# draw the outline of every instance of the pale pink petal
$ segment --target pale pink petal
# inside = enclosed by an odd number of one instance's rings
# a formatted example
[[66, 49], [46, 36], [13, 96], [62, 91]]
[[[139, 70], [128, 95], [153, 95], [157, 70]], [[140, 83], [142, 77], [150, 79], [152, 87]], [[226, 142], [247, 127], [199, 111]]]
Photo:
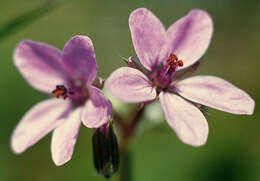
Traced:
[[177, 95], [166, 92], [162, 92], [159, 96], [160, 102], [164, 111], [166, 118], [167, 121], [170, 126], [176, 133], [180, 140], [187, 144], [194, 146], [200, 146], [205, 144], [206, 143], [209, 131], [208, 125], [207, 121], [199, 109], [192, 104], [183, 99]]
[[188, 13], [188, 15], [182, 18], [169, 27], [167, 32], [168, 36], [168, 54], [173, 53], [177, 55], [179, 59], [182, 59], [184, 63], [184, 66], [180, 68], [185, 68], [191, 65], [200, 59], [207, 49], [210, 43], [211, 38], [213, 33], [213, 22], [209, 14], [202, 10], [193, 10]]
[[63, 165], [64, 164], [70, 160], [73, 154], [74, 148], [75, 145], [77, 140], [79, 129], [80, 129], [81, 121], [80, 117], [82, 109], [80, 106], [79, 108], [77, 108], [72, 112], [70, 114], [59, 127], [56, 128], [53, 133], [52, 138], [51, 146], [52, 158], [54, 162], [57, 166]]
[[32, 41], [26, 40], [20, 43], [15, 50], [14, 55], [14, 63], [15, 65], [23, 76], [28, 82], [32, 86], [38, 90], [49, 93], [55, 89], [56, 85], [65, 84], [64, 81], [65, 77], [64, 76], [64, 72], [62, 64], [61, 53], [55, 48], [51, 46], [45, 44]]
[[163, 60], [159, 57], [159, 55], [161, 50], [166, 41], [166, 34], [167, 36], [165, 29], [163, 25], [157, 17], [151, 12], [147, 9], [143, 8], [139, 8], [132, 12], [129, 18], [129, 25], [131, 33], [133, 44], [136, 52], [140, 60], [145, 67], [149, 70], [150, 70], [160, 63], [159, 61]]
[[179, 94], [188, 99], [194, 102], [198, 103], [217, 109], [235, 114], [253, 114], [255, 102], [249, 95], [242, 90], [236, 87], [230, 83], [220, 78], [212, 76], [196, 76], [184, 80], [177, 83], [175, 87]]
[[70, 108], [72, 104], [68, 101], [54, 99], [50, 99], [41, 102], [32, 107], [23, 117], [15, 129], [12, 135], [11, 140], [11, 147], [13, 151], [18, 154], [24, 152], [28, 148], [37, 142], [48, 133], [63, 121], [60, 118], [64, 117]]
[[96, 88], [97, 87], [89, 86], [88, 85], [88, 90], [89, 96], [88, 100], [87, 100], [82, 112], [81, 119], [83, 123], [86, 127], [93, 128], [97, 128], [101, 126], [110, 120], [110, 118], [112, 111], [112, 106], [109, 100], [106, 98], [101, 90]]
[[156, 95], [156, 91], [151, 82], [143, 73], [136, 69], [127, 67], [121, 67], [112, 73], [106, 81], [105, 84], [106, 89], [108, 90], [110, 94], [119, 99], [122, 101], [130, 103], [138, 102], [142, 102], [149, 101], [155, 99]]
[[84, 80], [86, 84], [90, 84], [95, 80], [97, 71], [97, 65], [95, 57], [94, 47], [90, 38], [86, 36], [79, 36], [79, 35], [71, 38], [66, 44], [63, 51], [63, 58], [71, 75], [73, 79]]

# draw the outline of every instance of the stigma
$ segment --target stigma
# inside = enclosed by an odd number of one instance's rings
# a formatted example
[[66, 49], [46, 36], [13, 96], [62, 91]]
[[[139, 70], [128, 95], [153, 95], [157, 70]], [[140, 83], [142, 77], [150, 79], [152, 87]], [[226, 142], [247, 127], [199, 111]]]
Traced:
[[70, 95], [74, 93], [70, 91], [63, 85], [57, 85], [55, 90], [52, 91], [52, 92], [56, 97], [57, 98], [63, 97], [63, 99], [65, 99]]
[[178, 67], [182, 67], [184, 65], [182, 60], [179, 60], [177, 56], [173, 53], [171, 53], [169, 57], [166, 59], [166, 64], [164, 65], [170, 69], [168, 70], [172, 70], [170, 71], [175, 72]]

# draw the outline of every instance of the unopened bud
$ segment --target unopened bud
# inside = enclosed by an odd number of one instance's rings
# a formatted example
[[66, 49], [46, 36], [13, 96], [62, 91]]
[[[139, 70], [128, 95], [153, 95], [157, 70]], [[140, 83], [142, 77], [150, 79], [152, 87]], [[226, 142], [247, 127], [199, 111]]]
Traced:
[[120, 156], [119, 155], [119, 150], [116, 136], [113, 130], [112, 125], [111, 123], [108, 123], [97, 129], [94, 134], [92, 138], [93, 150], [93, 154], [94, 164], [97, 172], [104, 175], [106, 178], [110, 178], [114, 173], [118, 171], [119, 165]]

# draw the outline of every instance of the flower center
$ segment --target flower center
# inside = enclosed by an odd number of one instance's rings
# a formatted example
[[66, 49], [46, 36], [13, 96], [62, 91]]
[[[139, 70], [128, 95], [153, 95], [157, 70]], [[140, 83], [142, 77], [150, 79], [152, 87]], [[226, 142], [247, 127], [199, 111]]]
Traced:
[[86, 86], [83, 81], [76, 79], [75, 80], [71, 80], [67, 82], [67, 87], [64, 85], [58, 84], [60, 85], [56, 85], [56, 88], [51, 92], [57, 97], [55, 98], [60, 98], [61, 96], [64, 100], [67, 98], [68, 98], [76, 105], [81, 105], [85, 103], [89, 96], [87, 87]]
[[64, 85], [57, 85], [55, 90], [52, 91], [53, 94], [55, 94], [56, 98], [64, 97], [62, 98], [65, 99], [69, 96], [73, 94], [73, 92], [68, 90]]
[[182, 60], [178, 59], [178, 57], [173, 53], [171, 53], [167, 59], [163, 62], [163, 65], [158, 67], [152, 75], [152, 79], [155, 86], [156, 85], [158, 90], [161, 90], [167, 88], [168, 86], [172, 81], [175, 73], [178, 68], [183, 66], [184, 64]]
[[168, 72], [169, 71], [175, 72], [178, 67], [182, 67], [183, 65], [183, 61], [178, 59], [178, 57], [173, 53], [169, 54], [171, 55], [166, 59], [166, 63], [167, 64], [163, 65], [169, 68]]

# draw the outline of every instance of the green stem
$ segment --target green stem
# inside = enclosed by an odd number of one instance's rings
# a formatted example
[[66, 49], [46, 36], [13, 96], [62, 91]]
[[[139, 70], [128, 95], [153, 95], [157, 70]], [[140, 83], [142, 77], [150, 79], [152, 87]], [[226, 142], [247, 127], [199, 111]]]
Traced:
[[127, 152], [126, 150], [122, 156], [122, 160], [120, 169], [120, 173], [119, 180], [122, 181], [131, 181], [133, 180], [132, 175], [132, 156], [131, 152], [127, 150]]

